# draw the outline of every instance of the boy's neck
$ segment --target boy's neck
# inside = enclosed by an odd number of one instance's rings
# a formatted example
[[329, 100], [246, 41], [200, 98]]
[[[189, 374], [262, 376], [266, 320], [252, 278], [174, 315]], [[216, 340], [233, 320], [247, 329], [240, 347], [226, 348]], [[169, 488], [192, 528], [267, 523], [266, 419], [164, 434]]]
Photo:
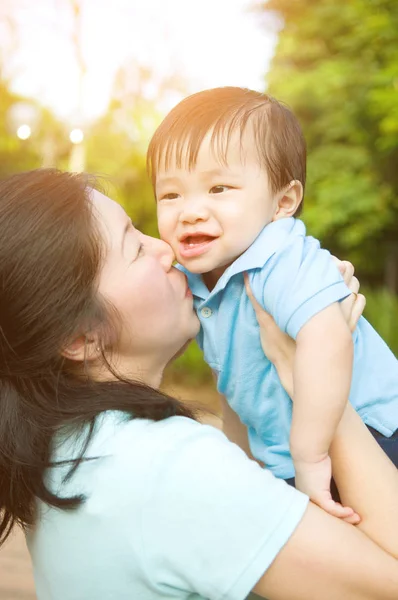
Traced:
[[225, 266], [217, 268], [207, 273], [202, 274], [202, 278], [209, 291], [212, 291], [223, 274], [228, 267], [230, 265], [225, 265]]

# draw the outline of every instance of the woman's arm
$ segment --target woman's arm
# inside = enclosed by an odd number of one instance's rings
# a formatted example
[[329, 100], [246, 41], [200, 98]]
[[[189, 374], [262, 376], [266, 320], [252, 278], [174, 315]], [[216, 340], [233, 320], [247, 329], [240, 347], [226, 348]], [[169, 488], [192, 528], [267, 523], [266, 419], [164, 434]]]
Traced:
[[330, 450], [333, 468], [333, 473], [342, 501], [354, 507], [361, 517], [361, 521], [358, 527], [384, 549], [398, 558], [398, 471], [374, 439], [359, 416], [349, 404], [338, 428]]
[[330, 515], [311, 503], [296, 530], [253, 590], [261, 596], [273, 600], [396, 600], [398, 596], [398, 561], [382, 550], [363, 533], [356, 528]]

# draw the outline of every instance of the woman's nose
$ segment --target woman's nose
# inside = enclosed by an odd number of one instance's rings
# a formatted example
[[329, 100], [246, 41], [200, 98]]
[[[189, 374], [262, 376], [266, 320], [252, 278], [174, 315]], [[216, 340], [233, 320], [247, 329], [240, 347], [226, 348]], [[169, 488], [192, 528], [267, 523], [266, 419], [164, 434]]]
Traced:
[[145, 235], [145, 243], [148, 252], [158, 259], [163, 268], [167, 271], [170, 270], [175, 260], [175, 256], [171, 246], [162, 240], [146, 236]]

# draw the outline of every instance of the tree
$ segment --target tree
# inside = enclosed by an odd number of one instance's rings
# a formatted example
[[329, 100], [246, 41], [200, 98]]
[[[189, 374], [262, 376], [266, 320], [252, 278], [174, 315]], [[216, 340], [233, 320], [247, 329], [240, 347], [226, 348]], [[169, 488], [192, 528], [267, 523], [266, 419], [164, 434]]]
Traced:
[[394, 0], [299, 0], [271, 0], [262, 6], [267, 13], [281, 15], [284, 24], [268, 78], [270, 93], [288, 104], [300, 119], [308, 144], [308, 180], [304, 216], [310, 232], [322, 239], [324, 245], [339, 255], [351, 258], [358, 267], [362, 278], [373, 284], [384, 284], [393, 292], [398, 292], [398, 3]]
[[28, 140], [22, 141], [17, 137], [16, 132], [12, 130], [10, 126], [9, 115], [14, 105], [22, 101], [22, 98], [11, 92], [8, 87], [6, 81], [0, 79], [0, 179], [16, 172], [31, 169], [40, 166], [40, 158], [36, 147]]
[[94, 124], [86, 138], [87, 156], [87, 171], [104, 175], [106, 179], [116, 184], [113, 194], [122, 203], [137, 226], [148, 234], [157, 236], [156, 207], [153, 191], [146, 170], [146, 151], [150, 138], [163, 118], [165, 104], [184, 94], [185, 88], [178, 76], [167, 76], [162, 79], [156, 78], [151, 69], [132, 61], [127, 61], [118, 71], [115, 77], [112, 96], [106, 115]]

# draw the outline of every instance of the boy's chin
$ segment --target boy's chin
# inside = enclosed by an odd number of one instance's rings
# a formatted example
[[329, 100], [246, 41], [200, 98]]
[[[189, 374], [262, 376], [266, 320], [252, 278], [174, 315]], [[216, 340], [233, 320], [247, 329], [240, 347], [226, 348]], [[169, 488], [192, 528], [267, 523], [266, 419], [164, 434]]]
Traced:
[[220, 277], [227, 268], [232, 264], [233, 260], [230, 260], [220, 261], [211, 260], [209, 256], [192, 259], [183, 259], [180, 257], [177, 258], [178, 262], [191, 273], [212, 276]]
[[201, 274], [210, 273], [218, 268], [217, 265], [213, 265], [211, 261], [201, 260], [197, 259], [195, 260], [183, 259], [177, 261], [185, 268], [192, 273], [197, 274]]

